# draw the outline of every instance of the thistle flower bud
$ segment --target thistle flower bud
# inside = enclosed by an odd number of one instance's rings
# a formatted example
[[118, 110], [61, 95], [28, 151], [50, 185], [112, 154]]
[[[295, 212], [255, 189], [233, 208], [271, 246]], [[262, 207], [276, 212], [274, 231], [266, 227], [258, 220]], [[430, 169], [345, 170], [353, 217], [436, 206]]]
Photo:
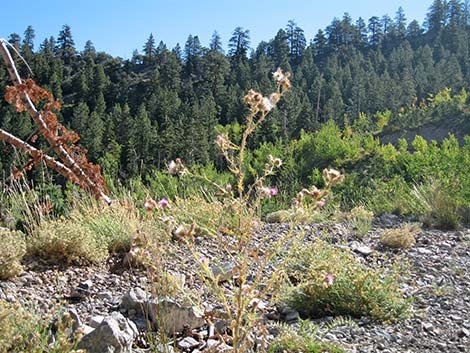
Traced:
[[269, 98], [263, 97], [261, 101], [258, 106], [258, 109], [263, 112], [267, 112], [271, 111], [274, 107], [274, 105], [270, 100]]
[[290, 79], [289, 81], [290, 74], [289, 72], [285, 73], [283, 73], [281, 68], [278, 68], [273, 74], [273, 76], [277, 83], [284, 89], [289, 89], [291, 86]]
[[157, 202], [150, 197], [148, 195], [144, 200], [144, 209], [149, 212], [154, 210], [157, 206]]
[[187, 172], [187, 170], [185, 166], [183, 164], [180, 158], [176, 158], [173, 162], [173, 160], [168, 164], [167, 169], [169, 173], [169, 174], [174, 175], [184, 176]]
[[343, 175], [338, 171], [334, 169], [326, 169], [326, 167], [323, 171], [323, 177], [326, 182], [331, 186], [341, 183], [344, 179], [344, 175]]

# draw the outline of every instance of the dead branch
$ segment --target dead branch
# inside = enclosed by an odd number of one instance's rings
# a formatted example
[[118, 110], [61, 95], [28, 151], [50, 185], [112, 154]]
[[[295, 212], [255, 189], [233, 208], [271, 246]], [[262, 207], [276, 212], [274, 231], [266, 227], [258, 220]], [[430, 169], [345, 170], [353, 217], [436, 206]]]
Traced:
[[76, 175], [66, 166], [60, 162], [51, 157], [47, 155], [42, 153], [42, 151], [32, 146], [27, 143], [4, 130], [0, 128], [0, 139], [10, 144], [15, 147], [19, 150], [27, 154], [32, 157], [38, 158], [44, 161], [47, 166], [65, 177], [75, 183], [79, 182]]
[[[104, 192], [102, 187], [91, 180], [81, 167], [67, 151], [62, 144], [57, 142], [57, 135], [49, 133], [49, 129], [41, 114], [36, 108], [27, 92], [21, 92], [21, 98], [29, 113], [33, 120], [39, 128], [39, 130], [57, 154], [59, 158], [72, 174], [68, 176], [75, 176], [72, 181], [82, 186], [86, 186], [94, 195], [98, 195], [108, 203], [111, 203], [111, 199]], [[19, 86], [23, 83], [19, 75], [12, 57], [7, 47], [8, 43], [4, 38], [0, 38], [0, 53], [6, 65], [11, 79], [15, 86]], [[20, 143], [26, 144], [19, 139]], [[47, 159], [43, 159], [47, 162]], [[52, 163], [50, 160], [48, 163]]]

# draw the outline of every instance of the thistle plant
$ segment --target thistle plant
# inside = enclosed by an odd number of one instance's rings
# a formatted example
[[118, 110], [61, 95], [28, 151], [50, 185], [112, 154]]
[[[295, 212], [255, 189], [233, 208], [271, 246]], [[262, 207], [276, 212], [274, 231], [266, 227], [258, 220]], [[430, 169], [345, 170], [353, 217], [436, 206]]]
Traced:
[[[250, 110], [246, 117], [245, 128], [239, 144], [234, 143], [226, 134], [219, 134], [214, 142], [227, 163], [227, 167], [237, 180], [235, 189], [231, 184], [219, 185], [203, 175], [194, 173], [187, 168], [180, 159], [176, 159], [168, 164], [168, 173], [181, 177], [192, 177], [202, 179], [216, 189], [215, 196], [219, 198], [219, 202], [228, 220], [211, 234], [222, 237], [219, 243], [223, 248], [226, 257], [231, 263], [230, 276], [222, 278], [216, 272], [224, 273], [221, 265], [217, 272], [217, 264], [209, 264], [208, 259], [195, 253], [195, 257], [201, 268], [201, 277], [217, 296], [224, 308], [225, 314], [228, 319], [231, 336], [229, 342], [232, 346], [234, 352], [242, 352], [253, 351], [256, 345], [253, 333], [258, 331], [261, 324], [260, 313], [266, 308], [263, 299], [272, 288], [278, 275], [274, 274], [264, 286], [260, 285], [263, 280], [263, 271], [277, 252], [275, 245], [270, 251], [263, 251], [252, 243], [254, 226], [259, 222], [257, 216], [262, 199], [270, 198], [278, 195], [278, 188], [269, 185], [268, 180], [282, 165], [282, 159], [270, 155], [261, 174], [251, 185], [245, 186], [246, 154], [248, 138], [264, 121], [290, 87], [289, 73], [283, 73], [280, 68], [272, 74], [277, 84], [277, 90], [267, 97], [253, 90], [249, 91], [243, 99]], [[174, 223], [172, 234], [178, 233], [184, 226]], [[199, 226], [193, 222], [188, 230], [194, 234]], [[228, 290], [219, 283], [230, 280], [231, 285]], [[220, 335], [222, 341], [227, 341]], [[193, 237], [184, 237], [189, 240]]]

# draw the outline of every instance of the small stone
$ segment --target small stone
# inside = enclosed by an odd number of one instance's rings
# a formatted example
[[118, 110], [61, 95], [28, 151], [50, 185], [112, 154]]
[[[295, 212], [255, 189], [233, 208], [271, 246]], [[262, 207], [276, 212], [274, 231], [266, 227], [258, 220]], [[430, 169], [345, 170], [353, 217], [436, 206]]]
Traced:
[[177, 347], [180, 349], [187, 351], [197, 347], [199, 344], [199, 342], [193, 338], [191, 337], [185, 337], [184, 339], [177, 343]]
[[431, 332], [432, 331], [434, 327], [432, 323], [427, 322], [423, 322], [425, 323], [422, 323], [422, 327], [423, 327], [425, 331]]
[[220, 283], [225, 282], [229, 280], [233, 277], [234, 273], [234, 269], [235, 267], [233, 263], [229, 262], [224, 262], [219, 265], [214, 264], [210, 266], [210, 269], [214, 278], [216, 279], [217, 283]]
[[159, 323], [163, 323], [164, 329], [167, 334], [171, 334], [175, 332], [182, 332], [185, 327], [189, 327], [191, 329], [202, 327], [205, 323], [204, 314], [200, 308], [193, 306], [184, 306], [174, 301], [167, 299], [158, 300], [154, 299], [147, 302], [148, 317], [157, 328]]
[[461, 328], [458, 332], [459, 333], [457, 333], [459, 337], [469, 337], [470, 335], [470, 331], [465, 328]]
[[82, 324], [81, 320], [77, 311], [75, 308], [69, 308], [65, 313], [69, 315], [71, 320], [72, 328], [73, 331], [77, 330]]
[[370, 247], [363, 245], [364, 246], [359, 246], [355, 251], [365, 256], [367, 256], [371, 254], [372, 253], [372, 249]]
[[93, 282], [91, 280], [87, 280], [83, 282], [82, 282], [78, 285], [78, 289], [79, 288], [86, 290], [90, 290], [93, 286]]
[[174, 350], [173, 345], [169, 344], [166, 344], [158, 343], [156, 347], [156, 351], [160, 353], [174, 353]]
[[226, 333], [229, 325], [228, 321], [221, 319], [223, 320], [219, 320], [215, 321], [214, 326], [215, 332], [218, 334], [222, 335]]
[[103, 291], [105, 292], [101, 292], [97, 294], [97, 297], [104, 300], [111, 301], [113, 298], [112, 293], [108, 291]]
[[126, 353], [131, 352], [131, 348], [135, 337], [139, 334], [136, 325], [131, 321], [127, 319], [121, 314], [117, 312], [113, 312], [110, 316], [106, 317], [99, 326], [88, 334], [82, 337], [76, 348], [86, 350], [90, 353], [101, 353], [105, 352], [122, 353]]
[[210, 348], [211, 348], [218, 345], [219, 343], [220, 345], [220, 341], [213, 339], [208, 339], [207, 342], [207, 347]]
[[91, 317], [88, 322], [88, 325], [94, 328], [96, 328], [103, 322], [104, 318], [105, 317], [101, 315], [98, 315]]
[[124, 311], [129, 311], [134, 310], [136, 313], [143, 314], [147, 304], [147, 294], [141, 288], [135, 287], [137, 288], [131, 288], [121, 299], [120, 308], [126, 310]]
[[299, 312], [295, 311], [291, 312], [286, 315], [284, 320], [287, 322], [294, 321], [298, 320], [300, 316]]
[[418, 248], [416, 249], [419, 254], [427, 255], [431, 255], [432, 253], [432, 251], [428, 249], [424, 248]]

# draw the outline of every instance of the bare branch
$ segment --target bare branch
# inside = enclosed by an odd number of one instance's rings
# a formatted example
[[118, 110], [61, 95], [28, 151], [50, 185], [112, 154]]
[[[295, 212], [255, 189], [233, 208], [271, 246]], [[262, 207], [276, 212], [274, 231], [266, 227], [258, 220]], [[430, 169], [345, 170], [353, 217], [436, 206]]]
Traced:
[[[88, 187], [94, 195], [100, 195], [108, 204], [112, 201], [104, 192], [102, 187], [94, 182], [89, 177], [69, 154], [62, 144], [58, 143], [55, 134], [48, 133], [49, 129], [41, 114], [36, 108], [29, 95], [25, 91], [21, 97], [31, 117], [38, 127], [41, 133], [46, 139], [65, 166], [71, 170], [78, 180]], [[0, 38], [0, 53], [7, 67], [12, 82], [16, 85], [21, 85], [22, 81], [19, 75], [12, 57], [7, 47], [7, 42], [4, 38]]]
[[39, 150], [20, 139], [0, 128], [0, 139], [10, 144], [15, 147], [19, 150], [33, 157], [40, 157], [40, 159], [44, 161], [47, 166], [65, 177], [73, 182], [78, 182], [77, 176], [66, 166], [60, 162], [49, 156], [43, 153]]

